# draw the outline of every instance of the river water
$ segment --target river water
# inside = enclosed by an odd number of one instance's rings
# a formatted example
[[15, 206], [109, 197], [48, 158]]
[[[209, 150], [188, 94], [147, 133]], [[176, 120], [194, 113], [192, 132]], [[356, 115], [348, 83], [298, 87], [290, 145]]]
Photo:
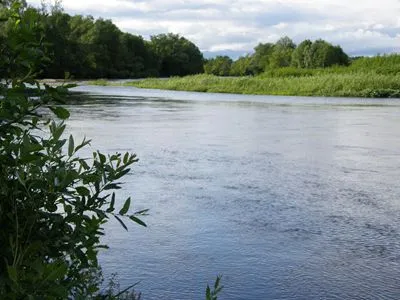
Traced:
[[119, 275], [121, 288], [140, 281], [137, 287], [146, 299], [204, 299], [206, 283], [212, 284], [217, 274], [222, 274], [222, 299], [400, 299], [400, 102], [394, 100], [282, 97], [209, 94], [147, 90], [132, 88], [79, 86], [70, 106], [71, 118], [68, 122], [70, 131], [78, 137], [86, 136], [92, 139], [92, 149], [108, 153], [132, 151], [140, 157], [120, 192], [121, 200], [131, 194], [135, 210], [150, 208], [150, 215], [144, 218], [148, 228], [130, 224], [128, 233], [115, 221], [108, 223], [103, 241], [111, 247], [101, 253], [100, 261], [106, 277], [115, 272]]

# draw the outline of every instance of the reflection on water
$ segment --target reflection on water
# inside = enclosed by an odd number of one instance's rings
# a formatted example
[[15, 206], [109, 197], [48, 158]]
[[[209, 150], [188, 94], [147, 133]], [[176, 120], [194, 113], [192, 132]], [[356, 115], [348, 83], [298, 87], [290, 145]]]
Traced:
[[400, 295], [398, 280], [400, 276], [400, 189], [398, 182], [400, 171], [400, 132], [399, 128], [400, 106], [396, 100], [279, 97], [224, 95], [142, 90], [131, 88], [98, 87], [77, 87], [79, 93], [71, 98], [70, 106], [72, 117], [68, 122], [74, 135], [91, 137], [93, 148], [112, 153], [118, 151], [135, 151], [141, 159], [127, 179], [120, 196], [132, 195], [136, 209], [150, 208], [152, 214], [146, 218], [148, 229], [132, 225], [125, 233], [116, 222], [107, 225], [107, 235], [103, 240], [112, 247], [100, 255], [105, 274], [119, 272], [123, 287], [141, 280], [139, 287], [146, 299], [202, 299], [207, 281], [211, 283], [217, 274], [223, 274], [224, 291], [221, 299], [398, 299]]

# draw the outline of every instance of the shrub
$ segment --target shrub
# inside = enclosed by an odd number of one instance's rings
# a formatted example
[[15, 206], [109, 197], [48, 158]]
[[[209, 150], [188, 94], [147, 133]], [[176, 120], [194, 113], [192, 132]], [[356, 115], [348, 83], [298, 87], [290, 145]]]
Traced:
[[[0, 267], [0, 299], [22, 299], [85, 298], [95, 294], [98, 289], [100, 271], [97, 260], [98, 250], [107, 246], [100, 244], [100, 236], [104, 234], [103, 226], [110, 217], [115, 217], [126, 230], [122, 217], [126, 217], [141, 225], [145, 225], [139, 218], [145, 211], [129, 214], [130, 198], [126, 199], [121, 209], [115, 211], [116, 195], [112, 191], [120, 188], [120, 179], [129, 172], [131, 165], [138, 161], [135, 154], [116, 154], [106, 156], [98, 151], [94, 152], [91, 159], [80, 158], [77, 153], [91, 141], [85, 139], [77, 144], [73, 136], [65, 137], [64, 133], [66, 126], [63, 121], [69, 117], [69, 112], [61, 106], [63, 96], [71, 86], [52, 87], [45, 85], [43, 90], [35, 78], [37, 69], [46, 58], [41, 36], [40, 25], [35, 14], [28, 13], [19, 1], [14, 1], [0, 12], [6, 15], [6, 25], [12, 27], [13, 36], [3, 40], [0, 55], [0, 66], [2, 81], [0, 85]], [[36, 87], [33, 93], [27, 88]], [[51, 112], [58, 118], [52, 119]]]

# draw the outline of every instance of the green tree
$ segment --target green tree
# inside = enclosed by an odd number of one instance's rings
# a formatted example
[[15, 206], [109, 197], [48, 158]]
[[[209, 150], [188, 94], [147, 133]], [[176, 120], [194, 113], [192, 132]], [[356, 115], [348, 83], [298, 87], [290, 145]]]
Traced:
[[119, 77], [119, 71], [122, 59], [120, 52], [122, 48], [121, 40], [120, 38], [122, 34], [116, 25], [113, 24], [111, 20], [99, 19], [95, 21], [93, 30], [92, 30], [87, 42], [92, 46], [91, 50], [94, 54], [96, 65], [96, 77], [109, 78], [115, 78]]
[[311, 55], [312, 59], [312, 68], [320, 68], [329, 67], [333, 65], [348, 65], [349, 59], [347, 55], [343, 52], [342, 48], [338, 46], [334, 46], [326, 41], [319, 39], [314, 42], [310, 48]]
[[312, 61], [312, 55], [311, 50], [312, 44], [313, 44], [311, 40], [306, 40], [301, 43], [298, 46], [293, 52], [292, 55], [292, 66], [299, 68], [311, 68], [313, 64]]
[[161, 76], [182, 76], [201, 73], [203, 72], [203, 63], [204, 61], [203, 56], [197, 46], [185, 38], [175, 34], [170, 33], [168, 34], [163, 34], [152, 36], [150, 44], [154, 52], [159, 59], [159, 72]]
[[129, 33], [122, 33], [121, 38], [120, 60], [119, 69], [119, 74], [121, 78], [137, 78], [157, 75], [158, 71], [157, 70], [158, 66], [156, 57], [150, 48], [141, 36], [133, 35]]
[[233, 76], [241, 76], [254, 75], [255, 73], [253, 72], [252, 65], [252, 58], [249, 54], [245, 56], [239, 57], [237, 60], [232, 63], [230, 75]]
[[67, 71], [73, 76], [77, 78], [95, 78], [99, 77], [96, 71], [97, 67], [96, 56], [91, 42], [94, 30], [94, 18], [91, 16], [84, 17], [80, 15], [75, 15], [70, 18], [68, 23], [69, 27], [67, 60], [59, 67], [62, 68], [62, 72]]
[[251, 64], [249, 67], [251, 71], [251, 73], [255, 74], [259, 74], [265, 72], [270, 63], [271, 56], [274, 50], [274, 44], [272, 43], [259, 43], [254, 49], [254, 53], [252, 56], [251, 60]]
[[275, 45], [269, 61], [269, 67], [274, 68], [287, 67], [291, 65], [292, 54], [295, 50], [296, 46], [292, 40], [289, 37], [285, 36], [277, 41]]
[[211, 74], [219, 76], [228, 76], [230, 75], [231, 67], [233, 62], [231, 58], [227, 56], [217, 56], [217, 57], [207, 60], [204, 66], [204, 70], [206, 74]]
[[43, 77], [48, 78], [64, 78], [65, 73], [74, 73], [77, 66], [73, 64], [74, 60], [72, 57], [74, 50], [72, 46], [73, 45], [69, 39], [70, 33], [70, 28], [69, 23], [72, 18], [61, 10], [57, 11], [54, 10], [50, 16], [43, 12], [42, 19], [44, 26], [44, 32], [47, 43], [47, 51], [50, 58], [50, 61], [45, 70]]

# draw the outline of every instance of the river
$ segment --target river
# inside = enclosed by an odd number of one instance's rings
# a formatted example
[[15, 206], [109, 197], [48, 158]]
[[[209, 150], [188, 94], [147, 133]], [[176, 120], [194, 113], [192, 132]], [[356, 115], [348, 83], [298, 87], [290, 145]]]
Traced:
[[92, 149], [108, 153], [132, 151], [140, 157], [119, 193], [121, 200], [131, 194], [135, 210], [150, 208], [150, 214], [144, 218], [148, 228], [130, 224], [128, 233], [114, 220], [107, 223], [104, 240], [111, 248], [100, 253], [100, 262], [106, 277], [117, 271], [122, 288], [139, 281], [137, 288], [145, 299], [204, 299], [206, 283], [212, 284], [217, 274], [222, 274], [223, 291], [219, 299], [400, 299], [400, 101], [393, 100], [255, 96], [177, 92], [118, 87], [97, 87], [81, 86], [73, 89], [77, 93], [69, 106], [71, 117], [68, 123], [70, 132], [79, 137], [86, 136], [92, 140]]

